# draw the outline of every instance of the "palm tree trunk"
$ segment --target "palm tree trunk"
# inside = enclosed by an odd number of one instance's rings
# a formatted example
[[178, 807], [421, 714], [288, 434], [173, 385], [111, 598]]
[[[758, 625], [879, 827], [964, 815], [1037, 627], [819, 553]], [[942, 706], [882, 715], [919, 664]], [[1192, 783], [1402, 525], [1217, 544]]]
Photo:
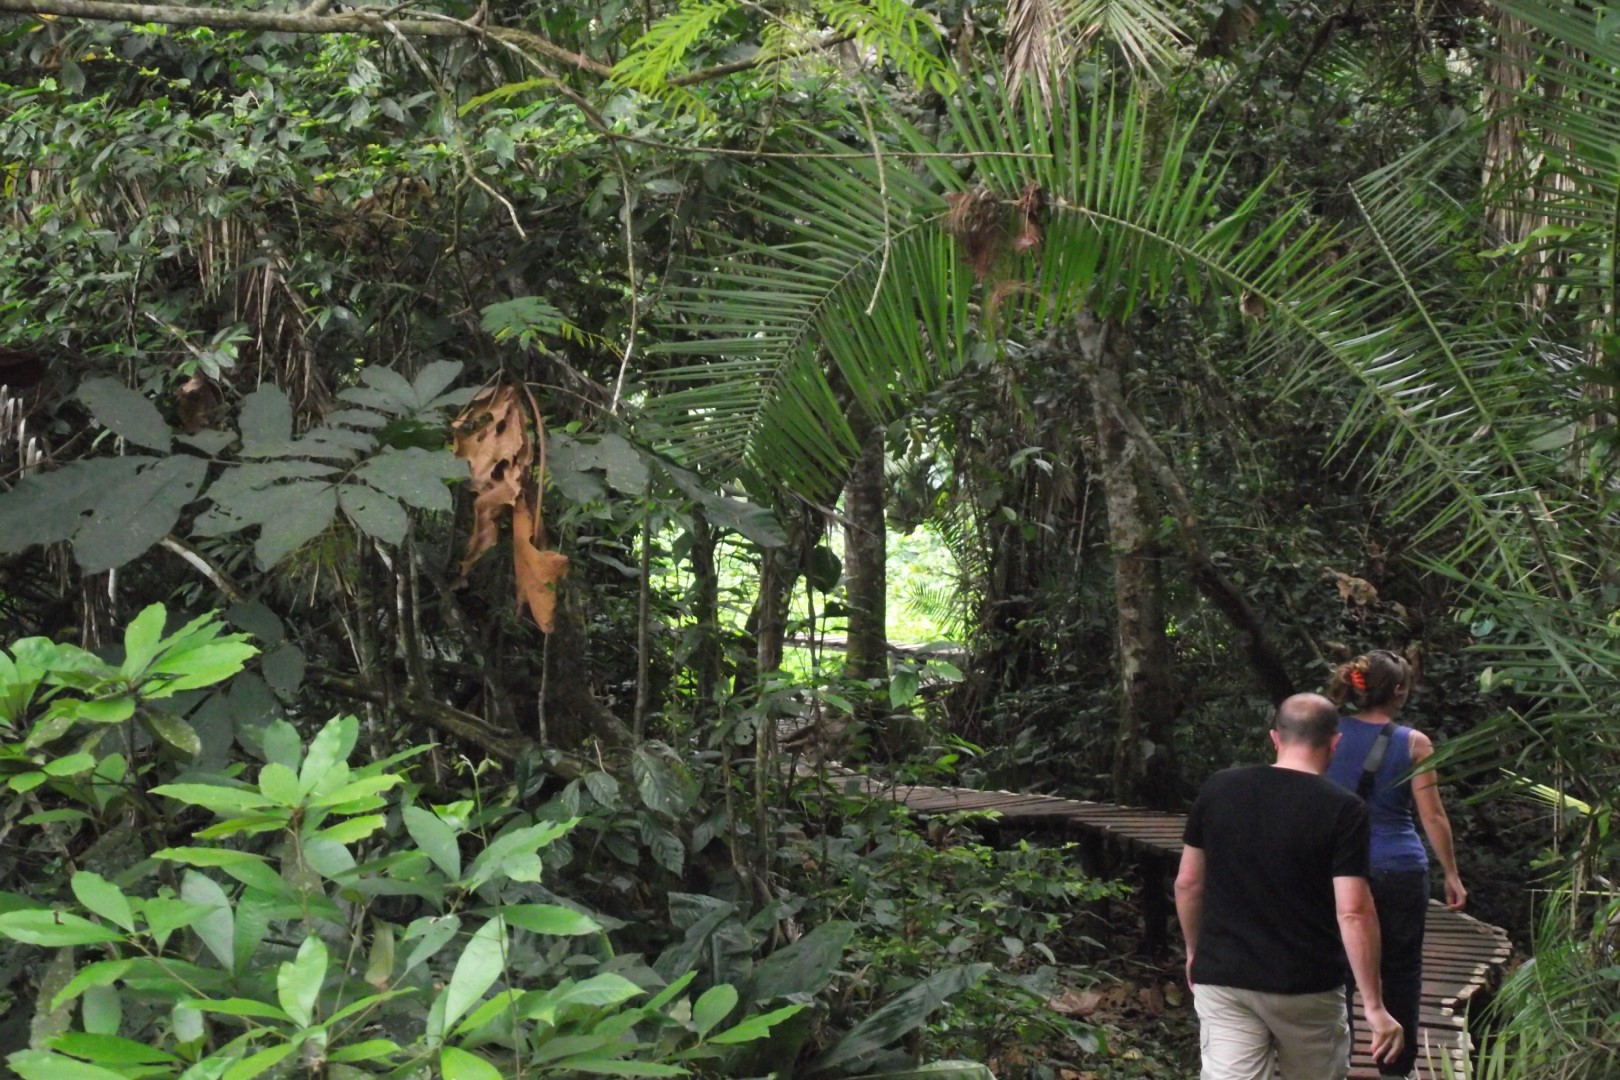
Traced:
[[1159, 515], [1139, 447], [1106, 402], [1123, 398], [1122, 377], [1131, 352], [1123, 333], [1110, 323], [1097, 320], [1087, 313], [1078, 320], [1078, 353], [1087, 380], [1092, 384], [1098, 465], [1104, 490], [1115, 587], [1117, 667], [1122, 695], [1112, 774], [1114, 800], [1126, 805], [1169, 806], [1175, 799], [1175, 773], [1172, 750], [1173, 712], [1161, 558], [1156, 536]]
[[884, 479], [885, 432], [876, 426], [863, 440], [863, 448], [853, 467], [844, 493], [846, 602], [849, 608], [845, 674], [852, 679], [887, 679], [888, 645], [886, 627], [886, 491]]

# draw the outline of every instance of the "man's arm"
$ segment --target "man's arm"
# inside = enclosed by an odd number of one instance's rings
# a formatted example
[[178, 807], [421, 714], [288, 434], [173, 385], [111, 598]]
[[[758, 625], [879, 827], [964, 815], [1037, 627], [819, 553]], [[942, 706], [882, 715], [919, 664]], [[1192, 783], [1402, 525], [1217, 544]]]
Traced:
[[1201, 926], [1206, 859], [1203, 849], [1188, 845], [1184, 847], [1174, 887], [1177, 914], [1186, 945], [1186, 968], [1188, 987], [1192, 986], [1191, 968]]
[[1376, 912], [1367, 879], [1357, 876], [1337, 876], [1333, 878], [1337, 917], [1344, 946], [1357, 986], [1361, 994], [1365, 1019], [1372, 1034], [1372, 1054], [1374, 1061], [1380, 1062], [1398, 1055], [1404, 1042], [1402, 1028], [1383, 1006], [1380, 972], [1380, 935]]

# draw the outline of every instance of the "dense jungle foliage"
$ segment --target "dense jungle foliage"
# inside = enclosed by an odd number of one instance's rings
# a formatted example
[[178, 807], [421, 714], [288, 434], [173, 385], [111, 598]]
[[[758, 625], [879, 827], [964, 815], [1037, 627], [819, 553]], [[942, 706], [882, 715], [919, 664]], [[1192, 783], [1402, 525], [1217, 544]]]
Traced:
[[276, 1076], [1141, 1077], [1186, 1074], [1189, 1030], [1172, 960], [1134, 955], [1141, 897], [1165, 884], [971, 817], [921, 821], [850, 793], [838, 769], [1181, 809], [1216, 768], [1264, 759], [1270, 706], [1366, 647], [1402, 649], [1423, 672], [1410, 722], [1435, 736], [1474, 914], [1508, 927], [1534, 960], [1510, 979], [1479, 1041], [1486, 1076], [1606, 1077], [1619, 1042], [1610, 819], [1620, 801], [1620, 582], [1614, 571], [1620, 358], [1620, 15], [1571, 0], [1320, 5], [1300, 0], [838, 0], [153, 6], [91, 0], [0, 0], [0, 939], [0, 1048], [23, 1079]]

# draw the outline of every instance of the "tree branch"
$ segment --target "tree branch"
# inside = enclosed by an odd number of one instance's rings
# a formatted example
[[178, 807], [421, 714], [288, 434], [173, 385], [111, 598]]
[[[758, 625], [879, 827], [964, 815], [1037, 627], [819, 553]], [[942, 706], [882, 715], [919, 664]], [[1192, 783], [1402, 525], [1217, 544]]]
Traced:
[[[488, 26], [425, 12], [414, 18], [398, 19], [391, 17], [404, 6], [357, 8], [330, 15], [330, 0], [314, 0], [303, 9], [276, 11], [196, 7], [174, 4], [127, 3], [116, 0], [0, 0], [0, 12], [107, 21], [205, 27], [220, 30], [254, 30], [301, 34], [322, 34], [405, 35], [423, 37], [487, 37], [526, 48], [573, 69], [610, 80], [613, 67], [528, 31]], [[761, 55], [700, 69], [668, 80], [671, 87], [686, 87], [744, 72], [772, 61], [786, 61], [851, 40], [846, 34], [775, 57]]]
[[[492, 728], [479, 716], [434, 700], [396, 693], [387, 699], [386, 704], [404, 717], [417, 721], [476, 746], [490, 756], [508, 764], [516, 762], [528, 750], [552, 772], [566, 779], [573, 779], [595, 770], [595, 766], [572, 754], [549, 748], [543, 749], [531, 740]], [[323, 687], [356, 700], [384, 703], [383, 689], [363, 679], [322, 668], [311, 667], [308, 677]]]

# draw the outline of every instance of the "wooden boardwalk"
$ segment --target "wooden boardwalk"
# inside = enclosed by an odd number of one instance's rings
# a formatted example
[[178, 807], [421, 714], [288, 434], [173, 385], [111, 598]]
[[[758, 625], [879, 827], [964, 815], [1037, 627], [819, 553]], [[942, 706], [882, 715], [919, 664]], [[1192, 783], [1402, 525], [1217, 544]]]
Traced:
[[[841, 791], [892, 800], [922, 815], [993, 810], [1008, 825], [1077, 833], [1080, 838], [1114, 844], [1138, 861], [1143, 871], [1142, 905], [1150, 941], [1162, 941], [1170, 913], [1169, 880], [1182, 849], [1183, 815], [1047, 796], [995, 791], [890, 784], [833, 767], [821, 773]], [[1419, 1080], [1462, 1080], [1470, 1075], [1472, 1044], [1466, 1026], [1470, 1003], [1499, 982], [1513, 951], [1505, 931], [1461, 913], [1450, 912], [1437, 902], [1431, 904], [1425, 935], [1418, 1069]], [[1360, 1038], [1350, 1071], [1352, 1080], [1373, 1080], [1379, 1074]]]

